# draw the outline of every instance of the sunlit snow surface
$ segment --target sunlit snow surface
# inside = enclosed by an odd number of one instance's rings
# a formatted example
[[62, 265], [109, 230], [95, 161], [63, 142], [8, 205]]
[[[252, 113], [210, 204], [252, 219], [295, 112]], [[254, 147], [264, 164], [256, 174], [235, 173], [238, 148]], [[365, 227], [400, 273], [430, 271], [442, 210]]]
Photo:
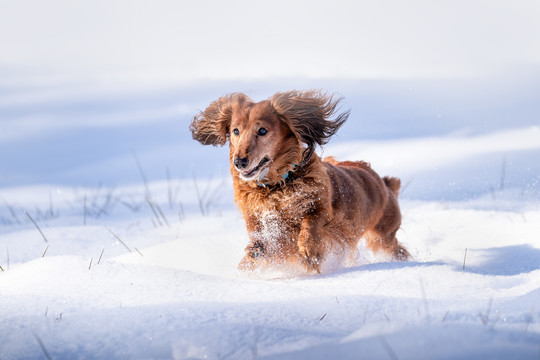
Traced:
[[[0, 359], [70, 358], [278, 359], [381, 358], [402, 359], [443, 358], [538, 359], [540, 352], [540, 174], [539, 83], [529, 79], [518, 83], [507, 80], [497, 82], [421, 81], [284, 81], [280, 83], [209, 83], [175, 88], [112, 90], [79, 86], [48, 88], [2, 88], [0, 156]], [[343, 109], [352, 109], [349, 122], [320, 154], [345, 159], [368, 161], [382, 175], [400, 176], [403, 184], [401, 203], [404, 219], [398, 237], [414, 257], [402, 264], [368, 252], [361, 243], [353, 261], [343, 262], [336, 256], [328, 261], [320, 275], [302, 273], [298, 268], [276, 268], [256, 273], [239, 273], [236, 268], [248, 239], [243, 220], [234, 206], [226, 148], [203, 147], [192, 140], [188, 128], [191, 117], [219, 96], [232, 91], [244, 91], [257, 100], [291, 88], [321, 88], [344, 95]]]

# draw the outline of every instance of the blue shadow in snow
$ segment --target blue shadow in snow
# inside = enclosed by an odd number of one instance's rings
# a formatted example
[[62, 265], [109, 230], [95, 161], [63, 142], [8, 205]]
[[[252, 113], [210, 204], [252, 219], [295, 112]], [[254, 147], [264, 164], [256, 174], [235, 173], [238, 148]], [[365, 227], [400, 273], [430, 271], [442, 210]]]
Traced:
[[[449, 264], [442, 262], [423, 262], [411, 261], [399, 262], [384, 262], [364, 264], [340, 269], [326, 273], [315, 275], [315, 278], [330, 278], [341, 275], [358, 272], [365, 272], [380, 271], [400, 269], [411, 268], [420, 268], [445, 265]], [[311, 278], [314, 276], [308, 276], [305, 278]]]
[[[540, 250], [529, 245], [518, 245], [486, 249], [473, 251], [466, 264], [465, 270], [468, 272], [486, 275], [511, 276], [534, 271], [540, 269]], [[479, 253], [482, 259], [480, 262], [476, 263], [474, 259], [475, 253]], [[470, 265], [466, 265], [470, 262]]]

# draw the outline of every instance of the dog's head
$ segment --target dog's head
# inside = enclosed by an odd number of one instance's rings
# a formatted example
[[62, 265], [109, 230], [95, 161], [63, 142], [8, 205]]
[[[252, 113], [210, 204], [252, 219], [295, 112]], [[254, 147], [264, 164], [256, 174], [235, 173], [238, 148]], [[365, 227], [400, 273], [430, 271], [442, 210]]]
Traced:
[[276, 94], [270, 99], [255, 103], [246, 95], [239, 93], [230, 94], [213, 102], [202, 112], [195, 116], [190, 126], [194, 139], [205, 145], [225, 145], [229, 140], [231, 168], [242, 180], [273, 183], [280, 182], [285, 174], [296, 166], [302, 166], [307, 163], [316, 146], [325, 144], [347, 119], [349, 112], [341, 113], [334, 119], [330, 119], [334, 114], [341, 99], [316, 91], [291, 91]]

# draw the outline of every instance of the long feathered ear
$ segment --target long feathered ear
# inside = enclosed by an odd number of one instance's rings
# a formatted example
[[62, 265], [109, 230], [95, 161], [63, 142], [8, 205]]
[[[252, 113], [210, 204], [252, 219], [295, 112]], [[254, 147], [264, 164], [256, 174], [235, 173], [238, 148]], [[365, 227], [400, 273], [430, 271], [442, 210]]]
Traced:
[[229, 137], [229, 127], [234, 109], [234, 107], [246, 102], [251, 101], [249, 97], [241, 93], [233, 93], [220, 98], [212, 103], [203, 111], [194, 117], [189, 127], [192, 132], [193, 139], [198, 141], [204, 145], [222, 146], [225, 145]]
[[288, 92], [278, 93], [273, 96], [270, 101], [275, 110], [281, 118], [285, 121], [300, 140], [308, 146], [305, 157], [307, 161], [313, 152], [316, 145], [322, 145], [326, 144], [331, 136], [335, 134], [347, 119], [349, 115], [349, 111], [344, 112], [331, 119], [336, 112], [338, 106], [342, 98], [334, 98], [334, 96], [316, 90], [302, 91], [293, 90]]

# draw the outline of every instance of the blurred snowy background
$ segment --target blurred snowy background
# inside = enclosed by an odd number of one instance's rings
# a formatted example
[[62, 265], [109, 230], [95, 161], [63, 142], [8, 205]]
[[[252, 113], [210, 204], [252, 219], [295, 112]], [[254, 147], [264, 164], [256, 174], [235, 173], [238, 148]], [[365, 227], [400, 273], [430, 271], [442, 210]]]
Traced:
[[[133, 152], [140, 156], [151, 179], [163, 178], [167, 167], [176, 176], [189, 176], [193, 170], [205, 176], [222, 170], [222, 157], [210, 165], [206, 161], [217, 159], [216, 152], [193, 146], [187, 128], [192, 116], [222, 94], [242, 90], [257, 100], [288, 89], [319, 88], [345, 96], [344, 107], [352, 109], [350, 121], [333, 142], [356, 140], [382, 140], [436, 136], [476, 136], [485, 133], [537, 125], [540, 108], [540, 26], [537, 21], [540, 9], [535, 1], [521, 1], [511, 5], [503, 1], [432, 2], [428, 1], [397, 2], [323, 1], [227, 2], [205, 1], [98, 1], [87, 3], [56, 0], [46, 1], [3, 1], [0, 5], [0, 95], [0, 185], [45, 183], [94, 185], [99, 182], [126, 183], [138, 180]], [[512, 166], [512, 160], [501, 155], [491, 167]]]

